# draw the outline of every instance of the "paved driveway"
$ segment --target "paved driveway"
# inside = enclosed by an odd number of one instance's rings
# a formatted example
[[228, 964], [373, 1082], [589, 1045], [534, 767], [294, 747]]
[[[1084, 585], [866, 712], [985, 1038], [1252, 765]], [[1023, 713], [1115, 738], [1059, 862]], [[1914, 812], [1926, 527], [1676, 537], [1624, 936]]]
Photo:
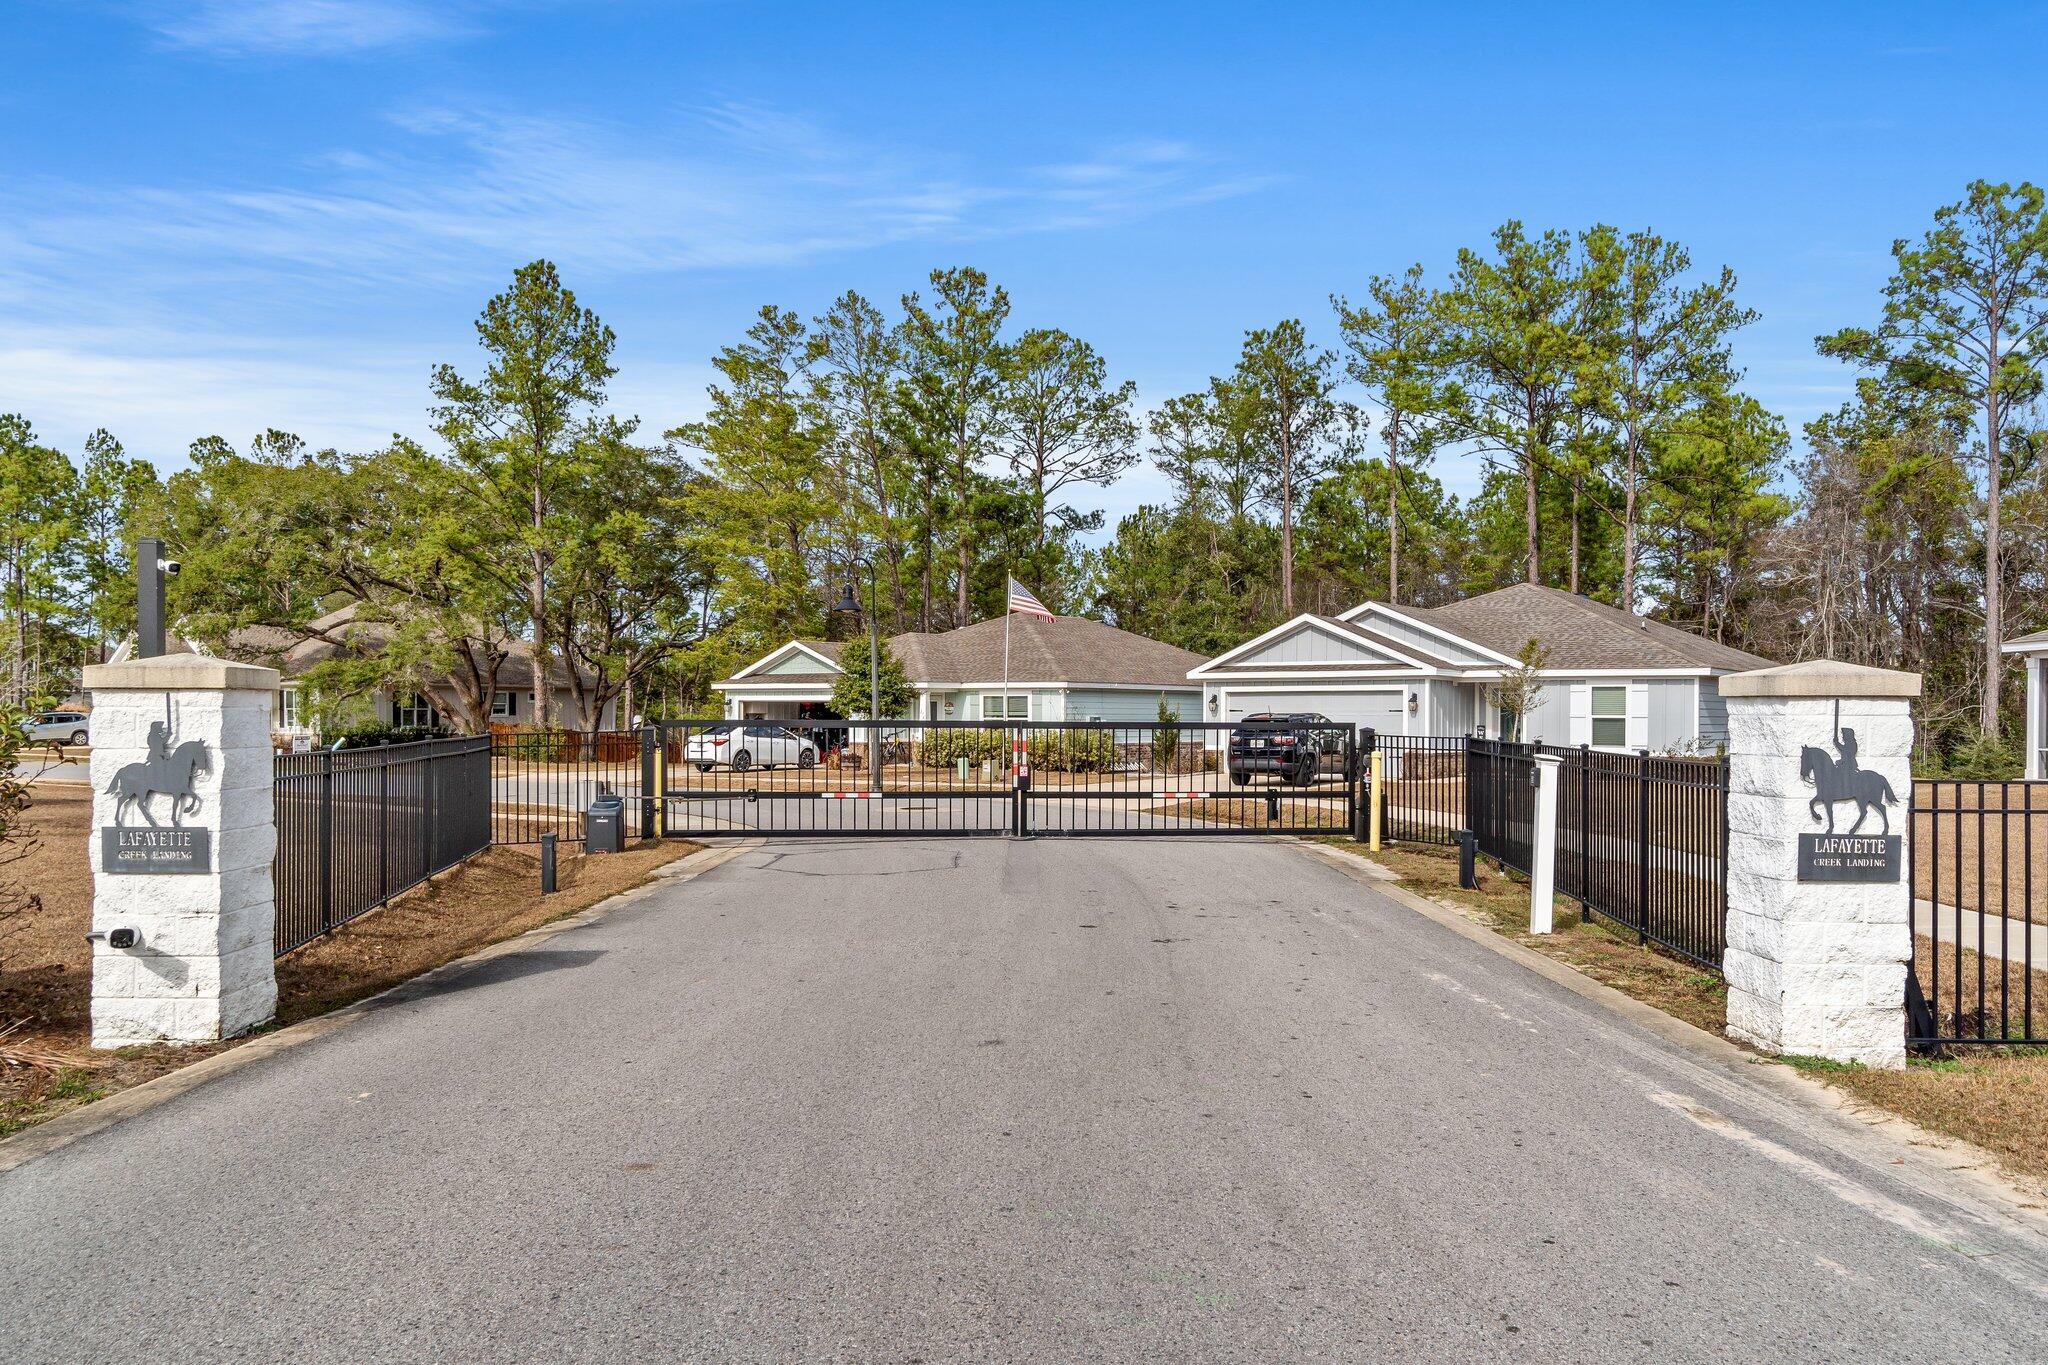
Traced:
[[1962, 1184], [1916, 1177], [1886, 1140], [1755, 1083], [1753, 1064], [1703, 1061], [1358, 884], [1299, 850], [1259, 840], [1082, 841], [813, 842], [764, 846], [676, 887], [0, 1176], [0, 1357], [13, 1359], [1380, 1360], [2039, 1360], [2048, 1346], [2042, 1242], [1983, 1215]]

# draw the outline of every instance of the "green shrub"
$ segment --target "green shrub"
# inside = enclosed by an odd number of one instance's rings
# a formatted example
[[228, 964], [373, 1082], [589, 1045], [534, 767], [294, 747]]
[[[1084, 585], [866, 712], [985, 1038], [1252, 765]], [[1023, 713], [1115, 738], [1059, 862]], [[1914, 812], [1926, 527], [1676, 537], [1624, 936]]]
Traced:
[[1158, 702], [1157, 715], [1158, 725], [1154, 732], [1153, 741], [1154, 764], [1159, 770], [1172, 772], [1177, 759], [1180, 741], [1179, 715], [1162, 694]]
[[1923, 775], [1965, 780], [2003, 780], [2020, 778], [2024, 763], [2015, 751], [1997, 738], [1980, 737], [1956, 746], [1949, 754], [1945, 762], [1938, 761], [1936, 771]]
[[361, 725], [324, 737], [329, 744], [339, 743], [344, 749], [349, 749], [411, 743], [432, 739], [448, 738], [452, 732], [445, 727], [406, 727], [381, 722]]
[[1029, 752], [1034, 767], [1050, 771], [1087, 772], [1109, 771], [1117, 765], [1120, 750], [1112, 731], [1100, 729], [1061, 729], [1034, 733], [1029, 740]]
[[975, 765], [988, 760], [1001, 760], [1007, 752], [1008, 736], [1000, 730], [941, 727], [927, 730], [921, 745], [921, 760], [929, 767], [954, 767], [961, 758]]

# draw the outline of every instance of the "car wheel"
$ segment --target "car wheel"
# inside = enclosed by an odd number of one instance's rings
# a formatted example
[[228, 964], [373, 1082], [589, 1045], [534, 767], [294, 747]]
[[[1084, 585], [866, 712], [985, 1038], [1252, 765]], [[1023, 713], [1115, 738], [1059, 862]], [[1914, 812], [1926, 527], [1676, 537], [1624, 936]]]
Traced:
[[1250, 774], [1238, 772], [1234, 772], [1230, 774], [1231, 783], [1236, 786], [1244, 786], [1248, 784]]
[[714, 764], [706, 762], [701, 762], [695, 765], [697, 769], [700, 773], [709, 773], [712, 769]]
[[797, 766], [801, 769], [808, 769], [814, 767], [817, 761], [817, 754], [815, 749], [806, 747], [799, 751]]
[[73, 746], [85, 746], [88, 741], [88, 736], [86, 731], [81, 730], [73, 732], [69, 738], [68, 743]]
[[734, 755], [733, 766], [736, 770], [747, 771], [753, 767], [753, 758], [749, 750], [741, 749]]

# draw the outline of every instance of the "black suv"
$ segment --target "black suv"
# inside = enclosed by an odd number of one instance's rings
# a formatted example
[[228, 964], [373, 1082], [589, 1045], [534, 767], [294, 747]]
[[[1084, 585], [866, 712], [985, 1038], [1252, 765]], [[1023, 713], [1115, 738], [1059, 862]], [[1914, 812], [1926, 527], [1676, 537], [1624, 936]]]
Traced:
[[1345, 729], [1319, 713], [1258, 713], [1246, 716], [1239, 728], [1232, 730], [1226, 762], [1232, 784], [1245, 786], [1254, 774], [1273, 774], [1285, 785], [1304, 786], [1312, 784], [1323, 770], [1343, 763]]

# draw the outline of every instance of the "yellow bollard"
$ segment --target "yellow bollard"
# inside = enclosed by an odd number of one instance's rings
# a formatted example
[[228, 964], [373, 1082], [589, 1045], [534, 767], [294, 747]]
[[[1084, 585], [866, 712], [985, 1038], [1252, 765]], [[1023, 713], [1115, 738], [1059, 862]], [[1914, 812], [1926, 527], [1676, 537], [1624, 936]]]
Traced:
[[1373, 851], [1381, 850], [1383, 797], [1382, 793], [1383, 771], [1383, 754], [1376, 748], [1370, 756], [1369, 819], [1369, 848]]
[[666, 833], [666, 823], [667, 805], [666, 792], [668, 788], [666, 731], [661, 731], [656, 745], [655, 766], [656, 796], [654, 807], [656, 837], [664, 837]]

